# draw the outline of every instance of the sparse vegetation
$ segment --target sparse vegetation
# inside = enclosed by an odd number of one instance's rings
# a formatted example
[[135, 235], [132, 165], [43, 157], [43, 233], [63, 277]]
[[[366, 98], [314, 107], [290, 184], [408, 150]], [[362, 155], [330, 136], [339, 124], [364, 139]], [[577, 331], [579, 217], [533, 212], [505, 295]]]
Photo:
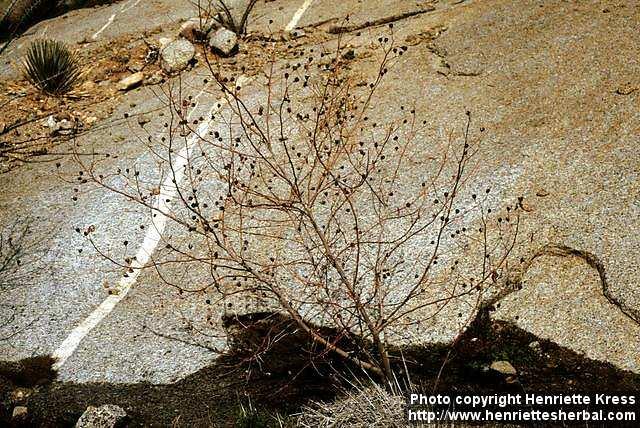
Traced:
[[284, 426], [284, 419], [279, 416], [280, 415], [270, 413], [256, 408], [250, 400], [245, 403], [239, 402], [236, 412], [234, 427], [237, 428], [257, 428], [280, 427]]
[[70, 50], [64, 43], [53, 40], [37, 40], [30, 45], [23, 63], [23, 72], [26, 78], [37, 88], [46, 94], [57, 96], [62, 95], [70, 91], [80, 82], [82, 73], [79, 61], [75, 53]]
[[[639, 45], [628, 4], [500, 4], [498, 9], [469, 2], [342, 2], [332, 5], [309, 1], [190, 0], [192, 9], [176, 2], [128, 0], [55, 18], [69, 9], [110, 0], [1, 0], [0, 51], [7, 76], [0, 84], [0, 174], [5, 180], [0, 229], [0, 355], [0, 396], [0, 426], [74, 426], [87, 408], [106, 403], [126, 412], [129, 426], [294, 427], [406, 427], [409, 393], [496, 396], [506, 394], [570, 395], [640, 391], [638, 344], [640, 315], [634, 288], [634, 219], [629, 210], [635, 200], [635, 103], [639, 89], [632, 60]], [[441, 421], [429, 426], [468, 426]]]
[[[317, 354], [333, 353], [391, 383], [395, 356], [389, 354], [389, 342], [409, 333], [422, 336], [421, 327], [456, 299], [467, 299], [470, 306], [478, 305], [484, 293], [492, 290], [506, 271], [506, 260], [515, 242], [520, 217], [517, 204], [500, 211], [488, 207], [486, 187], [476, 193], [464, 187], [471, 179], [477, 145], [471, 140], [470, 112], [456, 137], [430, 144], [427, 124], [411, 106], [397, 105], [397, 116], [393, 120], [381, 117], [373, 100], [385, 77], [408, 48], [393, 45], [393, 29], [377, 40], [375, 69], [367, 85], [356, 85], [349, 73], [342, 46], [309, 56], [306, 68], [291, 64], [279, 73], [272, 72], [261, 82], [262, 93], [250, 103], [242, 96], [240, 79], [224, 76], [210, 64], [211, 74], [226, 98], [225, 112], [212, 115], [215, 126], [192, 128], [187, 99], [170, 99], [177, 126], [157, 141], [149, 136], [148, 142], [165, 146], [170, 154], [182, 147], [198, 144], [200, 150], [182, 149], [178, 157], [187, 156], [184, 166], [170, 165], [162, 174], [176, 184], [178, 208], [168, 219], [187, 230], [191, 238], [187, 247], [168, 238], [153, 262], [166, 284], [185, 292], [208, 292], [208, 303], [233, 308], [256, 300], [260, 308], [274, 308], [290, 317], [317, 345]], [[98, 171], [101, 159], [89, 165], [78, 159], [86, 177], [154, 211], [164, 212], [145, 195], [154, 193], [139, 180], [135, 167], [116, 173]], [[192, 271], [197, 265], [206, 271], [207, 285], [183, 284], [164, 268], [183, 263]], [[129, 183], [130, 194], [113, 185], [115, 177]], [[327, 335], [319, 326], [337, 327], [336, 335]], [[480, 222], [480, 229], [470, 228], [471, 216]], [[177, 184], [185, 170], [188, 182]], [[461, 313], [459, 329], [466, 323]], [[155, 183], [156, 188], [175, 186]]]
[[356, 384], [350, 389], [345, 390], [342, 396], [331, 402], [316, 402], [303, 408], [297, 419], [297, 426], [305, 428], [322, 428], [339, 427], [362, 428], [376, 427], [381, 428], [401, 428], [406, 426], [404, 410], [405, 406], [405, 397], [401, 394], [382, 387], [374, 382], [364, 385]]

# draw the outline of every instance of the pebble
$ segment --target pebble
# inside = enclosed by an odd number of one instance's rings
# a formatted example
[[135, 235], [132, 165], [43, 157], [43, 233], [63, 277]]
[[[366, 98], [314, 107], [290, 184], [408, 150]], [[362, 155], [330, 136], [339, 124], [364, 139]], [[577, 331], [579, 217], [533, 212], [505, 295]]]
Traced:
[[139, 86], [143, 81], [145, 76], [143, 72], [136, 72], [124, 78], [118, 82], [117, 86], [119, 90], [123, 91], [127, 91]]
[[107, 404], [99, 407], [89, 406], [87, 408], [75, 425], [76, 428], [114, 428], [122, 423], [127, 416], [126, 412], [120, 407], [115, 405]]
[[517, 374], [517, 370], [507, 361], [495, 361], [491, 364], [490, 368], [493, 370], [506, 375], [513, 375]]

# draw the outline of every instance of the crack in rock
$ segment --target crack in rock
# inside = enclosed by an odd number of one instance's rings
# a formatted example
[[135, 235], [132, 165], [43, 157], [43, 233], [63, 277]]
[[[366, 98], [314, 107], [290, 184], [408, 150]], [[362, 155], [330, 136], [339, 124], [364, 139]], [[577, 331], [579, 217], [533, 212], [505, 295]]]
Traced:
[[481, 310], [487, 310], [495, 306], [495, 304], [514, 292], [522, 289], [522, 279], [529, 269], [535, 260], [543, 256], [570, 257], [576, 257], [582, 259], [591, 267], [596, 270], [599, 276], [603, 296], [623, 314], [640, 326], [640, 311], [636, 308], [629, 306], [626, 302], [622, 301], [612, 294], [607, 279], [604, 263], [594, 254], [590, 252], [573, 248], [563, 244], [547, 244], [538, 250], [522, 264], [522, 267], [508, 281], [505, 288], [481, 304]]

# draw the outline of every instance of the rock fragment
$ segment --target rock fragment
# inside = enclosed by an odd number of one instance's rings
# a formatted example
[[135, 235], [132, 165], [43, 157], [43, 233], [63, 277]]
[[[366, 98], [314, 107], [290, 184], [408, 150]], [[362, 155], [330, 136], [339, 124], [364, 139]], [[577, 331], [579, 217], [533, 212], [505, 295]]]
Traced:
[[150, 76], [145, 79], [144, 84], [145, 85], [154, 85], [159, 84], [164, 82], [164, 77], [160, 71], [157, 71]]
[[167, 43], [160, 51], [161, 61], [161, 66], [164, 71], [169, 74], [179, 73], [189, 66], [195, 55], [195, 48], [191, 42], [183, 38]]
[[120, 91], [127, 91], [135, 88], [139, 86], [143, 81], [145, 76], [143, 72], [136, 72], [124, 78], [118, 82], [117, 87]]
[[227, 57], [233, 54], [237, 50], [238, 44], [238, 39], [236, 33], [225, 28], [220, 28], [209, 36], [209, 40], [208, 44], [212, 50], [222, 56]]
[[356, 54], [354, 49], [350, 49], [342, 55], [342, 58], [349, 61], [353, 60], [356, 58]]
[[19, 423], [24, 422], [27, 420], [28, 416], [28, 408], [24, 406], [17, 406], [13, 408], [12, 417], [12, 422], [15, 423]]
[[538, 353], [538, 354], [542, 352], [542, 349], [539, 341], [534, 341], [528, 344], [529, 347], [533, 352]]
[[77, 120], [75, 120], [61, 116], [57, 116], [51, 115], [47, 120], [46, 124], [48, 127], [52, 136], [61, 135], [69, 135], [74, 133], [81, 125]]
[[89, 406], [77, 422], [75, 426], [77, 428], [114, 428], [122, 425], [127, 416], [126, 412], [120, 407], [116, 405], [107, 404], [99, 407]]
[[517, 370], [507, 361], [495, 361], [491, 364], [490, 368], [493, 370], [506, 375], [515, 375], [517, 374]]

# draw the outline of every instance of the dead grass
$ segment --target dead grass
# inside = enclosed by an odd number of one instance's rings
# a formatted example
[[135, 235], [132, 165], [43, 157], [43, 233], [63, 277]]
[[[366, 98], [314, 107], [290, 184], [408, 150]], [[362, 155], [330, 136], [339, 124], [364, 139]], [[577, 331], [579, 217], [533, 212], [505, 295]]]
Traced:
[[297, 419], [297, 425], [301, 427], [327, 427], [341, 427], [364, 428], [370, 427], [391, 428], [406, 426], [404, 411], [405, 405], [405, 398], [400, 394], [393, 394], [380, 385], [373, 382], [366, 384], [354, 385], [353, 389], [345, 391], [342, 396], [332, 402], [316, 402], [303, 408]]

